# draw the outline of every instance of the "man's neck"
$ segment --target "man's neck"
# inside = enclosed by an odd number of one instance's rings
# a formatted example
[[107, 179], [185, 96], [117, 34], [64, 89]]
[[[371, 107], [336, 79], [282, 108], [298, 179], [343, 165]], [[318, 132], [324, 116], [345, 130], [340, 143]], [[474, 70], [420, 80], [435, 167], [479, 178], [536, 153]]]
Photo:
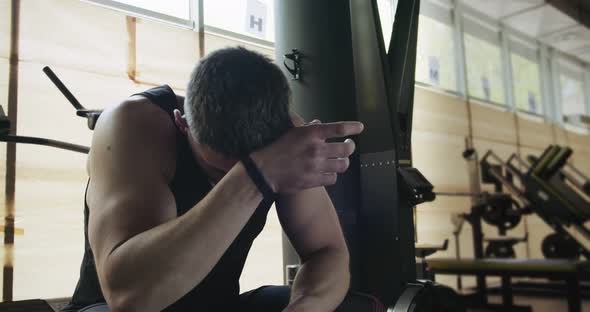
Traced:
[[209, 182], [213, 185], [217, 184], [225, 175], [227, 173], [211, 165], [203, 156], [203, 152], [202, 152], [200, 144], [192, 142], [193, 141], [187, 138], [189, 142], [193, 156], [199, 167], [203, 169], [208, 178]]

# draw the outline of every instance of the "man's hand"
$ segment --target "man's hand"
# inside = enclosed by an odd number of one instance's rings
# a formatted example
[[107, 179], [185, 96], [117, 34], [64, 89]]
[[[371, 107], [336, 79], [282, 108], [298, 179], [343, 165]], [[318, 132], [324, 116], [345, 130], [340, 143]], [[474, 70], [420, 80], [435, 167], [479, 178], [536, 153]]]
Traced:
[[349, 156], [354, 152], [355, 144], [351, 139], [347, 139], [343, 142], [327, 143], [327, 139], [345, 137], [360, 134], [363, 129], [363, 124], [359, 122], [336, 122], [327, 124], [316, 123], [294, 128], [290, 130], [278, 140], [269, 146], [253, 153], [251, 156], [273, 190], [278, 193], [285, 194], [293, 194], [305, 189], [321, 186], [332, 185], [337, 181], [337, 174], [346, 171], [349, 165]]

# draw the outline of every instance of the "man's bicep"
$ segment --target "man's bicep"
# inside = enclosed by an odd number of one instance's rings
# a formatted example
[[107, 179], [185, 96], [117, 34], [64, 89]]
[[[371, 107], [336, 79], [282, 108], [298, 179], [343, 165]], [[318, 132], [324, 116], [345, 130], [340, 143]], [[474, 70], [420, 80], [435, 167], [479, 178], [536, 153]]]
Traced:
[[170, 220], [176, 216], [173, 196], [165, 185], [160, 186], [156, 183], [147, 183], [138, 181], [135, 185], [120, 185], [120, 189], [115, 189], [116, 184], [109, 187], [107, 191], [95, 191], [96, 199], [88, 202], [90, 211], [89, 228], [89, 239], [96, 258], [102, 259], [109, 255], [115, 248], [134, 236], [157, 226]]
[[277, 203], [277, 210], [280, 221], [285, 232], [302, 259], [304, 259], [318, 250], [326, 248], [331, 248], [346, 249], [346, 246], [336, 212], [330, 199], [324, 187], [308, 189], [293, 195], [281, 196]]
[[97, 260], [102, 261], [120, 244], [134, 236], [167, 221], [176, 216], [175, 202], [168, 185], [168, 176], [163, 169], [171, 161], [164, 151], [171, 150], [170, 142], [174, 142], [174, 136], [168, 135], [158, 119], [168, 117], [139, 110], [127, 107], [128, 112], [114, 111], [100, 117], [103, 124], [98, 124], [94, 134], [90, 158], [90, 182], [86, 200], [90, 209], [89, 230], [89, 239]]

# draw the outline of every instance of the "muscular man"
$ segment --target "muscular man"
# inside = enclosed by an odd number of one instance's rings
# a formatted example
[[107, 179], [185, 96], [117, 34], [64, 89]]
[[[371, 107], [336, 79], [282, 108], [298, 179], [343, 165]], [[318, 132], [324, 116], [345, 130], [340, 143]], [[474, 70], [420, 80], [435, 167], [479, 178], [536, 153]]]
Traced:
[[[104, 111], [95, 128], [88, 164], [89, 180], [85, 201], [86, 248], [79, 281], [71, 302], [64, 311], [270, 311], [331, 311], [337, 308], [347, 293], [349, 283], [348, 252], [334, 208], [323, 186], [334, 184], [338, 174], [346, 170], [355, 147], [350, 139], [337, 143], [327, 143], [326, 139], [360, 134], [364, 126], [357, 122], [303, 124], [289, 109], [291, 95], [287, 81], [278, 67], [262, 55], [242, 48], [227, 48], [213, 53], [201, 61], [192, 73], [185, 98], [177, 95], [167, 86], [157, 87], [136, 95]], [[301, 258], [303, 264], [291, 291], [284, 300], [271, 286], [239, 295], [239, 278], [251, 244], [264, 227], [267, 213], [274, 201], [282, 225]], [[276, 196], [263, 196], [263, 191], [241, 160], [248, 156]]]

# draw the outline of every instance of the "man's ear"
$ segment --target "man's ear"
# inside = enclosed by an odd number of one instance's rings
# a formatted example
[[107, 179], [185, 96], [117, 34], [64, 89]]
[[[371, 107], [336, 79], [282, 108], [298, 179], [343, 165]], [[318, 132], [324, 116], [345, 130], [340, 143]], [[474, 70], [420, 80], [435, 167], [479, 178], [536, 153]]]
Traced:
[[174, 121], [176, 125], [179, 129], [184, 135], [187, 135], [188, 131], [188, 124], [185, 117], [184, 117], [178, 109], [176, 109], [173, 111], [174, 117]]

